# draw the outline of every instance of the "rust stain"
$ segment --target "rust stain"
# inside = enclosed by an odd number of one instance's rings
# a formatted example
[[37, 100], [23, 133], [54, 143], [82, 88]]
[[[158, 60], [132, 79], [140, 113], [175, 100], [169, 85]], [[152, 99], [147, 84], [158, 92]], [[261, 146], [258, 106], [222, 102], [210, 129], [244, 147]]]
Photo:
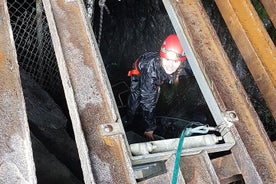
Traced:
[[0, 67], [2, 68], [5, 62], [5, 53], [4, 55], [3, 51], [0, 50]]
[[106, 145], [111, 147], [115, 145], [114, 143], [114, 139], [109, 137], [105, 137], [104, 140], [104, 141]]
[[0, 60], [2, 63], [4, 59], [4, 55], [2, 51], [0, 51]]

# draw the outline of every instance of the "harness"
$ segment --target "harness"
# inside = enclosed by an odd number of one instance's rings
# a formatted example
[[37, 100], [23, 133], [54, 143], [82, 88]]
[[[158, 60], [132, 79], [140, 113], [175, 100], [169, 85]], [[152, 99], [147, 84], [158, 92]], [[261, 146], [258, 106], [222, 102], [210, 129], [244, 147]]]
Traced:
[[128, 75], [129, 77], [135, 75], [135, 76], [139, 76], [140, 74], [140, 72], [138, 68], [138, 58], [134, 63], [133, 65], [134, 67], [132, 70], [128, 71]]

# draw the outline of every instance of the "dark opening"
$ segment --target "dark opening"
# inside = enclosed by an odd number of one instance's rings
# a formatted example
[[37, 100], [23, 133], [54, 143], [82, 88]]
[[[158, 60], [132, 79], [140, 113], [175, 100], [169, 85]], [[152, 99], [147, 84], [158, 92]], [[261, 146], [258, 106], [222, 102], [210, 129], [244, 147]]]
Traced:
[[[155, 52], [159, 51], [162, 43], [167, 36], [175, 32], [162, 1], [150, 0], [144, 0], [140, 1], [106, 1], [106, 6], [108, 10], [100, 8], [96, 2], [95, 7], [95, 13], [93, 23], [94, 34], [99, 42], [100, 38], [100, 51], [112, 86], [114, 95], [123, 121], [125, 120], [128, 92], [125, 84], [130, 85], [130, 78], [126, 75], [132, 67], [133, 62], [141, 55], [150, 51]], [[161, 92], [157, 106], [157, 123], [158, 127], [155, 133], [164, 138], [178, 138], [185, 127], [194, 125], [194, 121], [214, 126], [215, 124], [212, 116], [203, 97], [198, 85], [194, 77], [181, 78], [178, 85], [166, 84], [161, 87]], [[143, 137], [144, 126], [142, 118], [138, 115], [134, 124], [132, 125], [131, 130]], [[103, 13], [103, 18], [101, 22], [101, 13]]]

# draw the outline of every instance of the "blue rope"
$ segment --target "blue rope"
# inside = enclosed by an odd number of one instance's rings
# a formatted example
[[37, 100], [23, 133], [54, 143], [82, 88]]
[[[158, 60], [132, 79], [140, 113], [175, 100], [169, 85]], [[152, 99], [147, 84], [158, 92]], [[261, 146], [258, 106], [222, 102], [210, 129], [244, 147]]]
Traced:
[[183, 145], [184, 139], [188, 132], [188, 131], [186, 128], [185, 131], [183, 130], [180, 138], [179, 141], [177, 149], [175, 161], [173, 175], [172, 180], [172, 184], [177, 184], [178, 175], [180, 163], [181, 154]]

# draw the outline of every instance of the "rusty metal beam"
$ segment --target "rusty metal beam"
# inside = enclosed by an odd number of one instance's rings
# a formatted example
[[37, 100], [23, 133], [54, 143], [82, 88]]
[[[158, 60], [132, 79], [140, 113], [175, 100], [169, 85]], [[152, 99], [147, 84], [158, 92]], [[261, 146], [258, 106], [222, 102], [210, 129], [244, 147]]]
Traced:
[[274, 0], [261, 0], [261, 1], [263, 5], [266, 10], [267, 14], [269, 15], [270, 19], [272, 22], [275, 28], [276, 28], [276, 1]]
[[[174, 27], [181, 41], [193, 71], [198, 67], [201, 69], [196, 71], [204, 74], [207, 83], [212, 92], [222, 113], [228, 110], [234, 110], [239, 118], [239, 122], [235, 122], [235, 126], [231, 126], [230, 130], [236, 141], [236, 145], [231, 150], [239, 165], [245, 182], [250, 183], [276, 183], [276, 159], [275, 151], [266, 133], [260, 120], [242, 86], [236, 75], [228, 58], [204, 9], [200, 0], [187, 0], [183, 1], [167, 0], [163, 1], [171, 19]], [[199, 73], [194, 73], [197, 80]], [[201, 87], [203, 94], [206, 89]]]
[[199, 184], [197, 183], [204, 184], [211, 184], [209, 183], [215, 184], [219, 184], [220, 182], [218, 177], [215, 171], [207, 152], [203, 151], [202, 153], [195, 155], [181, 157], [181, 171], [186, 183], [193, 184]]
[[217, 175], [219, 178], [221, 183], [231, 183], [242, 179], [241, 174], [241, 172], [238, 164], [235, 158], [232, 154], [227, 154], [227, 155], [216, 158], [211, 160]]
[[[163, 184], [172, 183], [173, 174], [175, 162], [175, 155], [173, 155], [166, 161], [165, 165], [166, 165], [167, 172], [163, 174], [148, 179], [137, 183], [140, 184]], [[177, 183], [180, 184], [184, 184], [186, 183], [183, 176], [181, 172], [178, 173]]]
[[125, 143], [125, 135], [109, 82], [99, 50], [91, 27], [87, 18], [83, 2], [80, 0], [43, 0], [43, 2], [52, 38], [60, 72], [74, 132], [82, 167], [85, 183], [116, 183], [120, 184], [125, 183], [136, 183], [130, 160], [128, 154], [128, 148]]
[[0, 145], [0, 183], [26, 183], [35, 184], [36, 182], [35, 168], [34, 163], [31, 145], [30, 134], [27, 118], [25, 104], [21, 85], [16, 52], [10, 21], [6, 0], [0, 2], [0, 73]]
[[[276, 50], [275, 46], [264, 27], [255, 10], [250, 0], [237, 1], [235, 0], [224, 0], [226, 1], [215, 0], [216, 3], [227, 25], [229, 30], [247, 65], [267, 104], [275, 120], [276, 118]], [[271, 4], [275, 6], [275, 2]]]

